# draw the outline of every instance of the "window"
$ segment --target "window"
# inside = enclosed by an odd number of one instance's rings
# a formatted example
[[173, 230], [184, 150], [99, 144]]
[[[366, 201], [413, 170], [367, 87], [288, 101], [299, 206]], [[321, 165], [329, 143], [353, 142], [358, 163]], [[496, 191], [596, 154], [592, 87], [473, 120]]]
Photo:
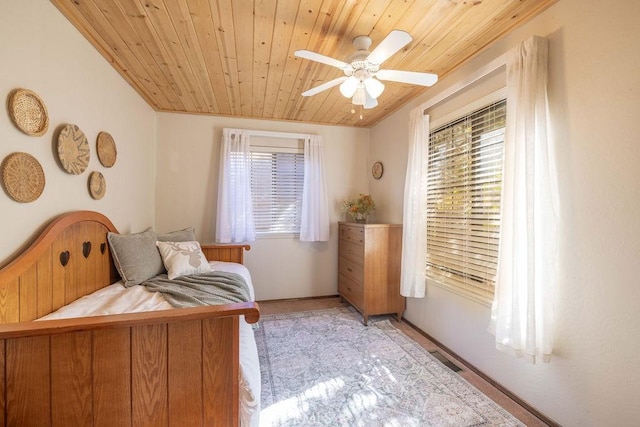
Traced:
[[500, 202], [502, 182], [502, 164], [506, 109], [506, 101], [502, 100], [433, 130], [430, 134], [427, 185], [427, 277], [439, 285], [482, 302], [490, 302], [493, 294], [498, 252], [500, 224]]
[[256, 146], [252, 144], [250, 157], [251, 177], [251, 187], [256, 235], [264, 237], [279, 234], [298, 234], [300, 230], [300, 224], [302, 208], [302, 199], [304, 179], [304, 154], [302, 149], [267, 146]]

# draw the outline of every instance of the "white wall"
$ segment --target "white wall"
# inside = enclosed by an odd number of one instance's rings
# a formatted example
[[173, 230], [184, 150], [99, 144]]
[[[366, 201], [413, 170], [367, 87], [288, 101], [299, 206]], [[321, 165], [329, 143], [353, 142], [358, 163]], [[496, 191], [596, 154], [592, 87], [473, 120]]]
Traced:
[[194, 226], [199, 240], [204, 243], [214, 243], [215, 233], [219, 156], [223, 127], [323, 135], [331, 220], [331, 241], [324, 243], [310, 243], [291, 238], [264, 238], [251, 243], [251, 250], [246, 254], [245, 263], [252, 272], [257, 299], [262, 300], [331, 295], [337, 294], [337, 221], [341, 220], [340, 205], [343, 200], [367, 190], [367, 156], [370, 132], [365, 129], [288, 122], [160, 113], [158, 117], [157, 136], [157, 164], [156, 227], [160, 232]]
[[[36, 91], [45, 103], [49, 114], [49, 129], [44, 136], [34, 137], [24, 134], [13, 125], [6, 109], [4, 114], [0, 114], [0, 161], [13, 152], [26, 152], [35, 157], [43, 167], [46, 183], [43, 194], [35, 202], [23, 204], [13, 201], [4, 190], [0, 190], [0, 265], [5, 264], [16, 252], [30, 241], [35, 230], [60, 213], [78, 209], [95, 210], [106, 214], [122, 232], [137, 231], [153, 224], [154, 210], [154, 170], [155, 166], [154, 145], [155, 113], [51, 3], [45, 0], [0, 1], [0, 91], [5, 100], [13, 89], [22, 87]], [[68, 174], [57, 164], [56, 154], [57, 130], [65, 123], [77, 124], [88, 138], [91, 154], [89, 165], [86, 171], [78, 176]], [[117, 143], [118, 157], [116, 164], [110, 169], [102, 167], [97, 158], [95, 144], [99, 131], [108, 131]], [[88, 175], [93, 171], [99, 171], [105, 176], [107, 185], [106, 195], [100, 201], [92, 200], [87, 189]]]
[[640, 2], [633, 0], [610, 2], [585, 2], [578, 0], [562, 0], [526, 25], [498, 41], [459, 70], [444, 79], [425, 94], [371, 130], [371, 156], [393, 166], [385, 169], [383, 180], [371, 182], [371, 193], [383, 207], [386, 221], [402, 220], [401, 204], [407, 153], [407, 132], [409, 112], [415, 106], [470, 74], [531, 35], [545, 36], [550, 39], [549, 94], [555, 137], [557, 141], [561, 208], [560, 255], [558, 261], [561, 273], [556, 310], [557, 322], [554, 356], [551, 363], [531, 365], [494, 350], [493, 337], [487, 331], [490, 309], [434, 286], [428, 286], [426, 299], [410, 299], [405, 315], [411, 321], [543, 413], [565, 426], [631, 426], [640, 423], [640, 309], [640, 280], [634, 267], [640, 258], [640, 148], [637, 136], [640, 132], [640, 50], [637, 45], [640, 35]]

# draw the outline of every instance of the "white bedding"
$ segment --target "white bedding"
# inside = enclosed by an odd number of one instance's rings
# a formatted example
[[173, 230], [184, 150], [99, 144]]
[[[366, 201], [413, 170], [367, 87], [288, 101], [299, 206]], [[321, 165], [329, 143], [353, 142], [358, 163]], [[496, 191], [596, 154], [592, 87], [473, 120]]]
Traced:
[[[173, 309], [160, 293], [150, 292], [143, 286], [136, 286], [125, 288], [120, 281], [81, 298], [40, 319], [42, 320], [140, 312]], [[261, 382], [257, 350], [252, 326], [245, 322], [243, 317], [240, 323], [240, 410], [241, 426], [259, 426]], [[213, 270], [240, 274], [248, 284], [252, 301], [256, 298], [248, 269], [242, 264], [214, 261], [211, 264]]]

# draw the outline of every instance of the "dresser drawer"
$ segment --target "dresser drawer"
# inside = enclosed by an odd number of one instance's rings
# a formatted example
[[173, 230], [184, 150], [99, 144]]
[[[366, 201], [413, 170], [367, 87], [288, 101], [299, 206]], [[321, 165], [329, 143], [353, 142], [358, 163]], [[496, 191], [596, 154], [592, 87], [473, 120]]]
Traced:
[[361, 310], [363, 309], [364, 301], [364, 293], [363, 286], [360, 284], [355, 282], [344, 275], [339, 273], [339, 282], [338, 289], [341, 296], [346, 299], [352, 304]]
[[341, 241], [339, 247], [339, 256], [344, 257], [351, 261], [359, 264], [363, 264], [364, 258], [364, 246], [360, 244], [356, 244], [349, 241]]
[[341, 256], [339, 259], [339, 273], [344, 275], [350, 279], [361, 284], [364, 282], [364, 269], [363, 265], [354, 262], [345, 257]]
[[340, 236], [339, 234], [340, 239], [357, 244], [362, 245], [364, 244], [364, 226], [357, 226], [346, 224], [341, 224], [339, 230]]

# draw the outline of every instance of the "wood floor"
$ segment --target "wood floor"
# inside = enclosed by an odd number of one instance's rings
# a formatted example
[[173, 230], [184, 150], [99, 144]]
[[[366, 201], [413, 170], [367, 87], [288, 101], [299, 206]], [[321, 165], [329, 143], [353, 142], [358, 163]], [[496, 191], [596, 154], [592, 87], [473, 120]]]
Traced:
[[[458, 374], [512, 414], [527, 426], [546, 426], [553, 425], [544, 422], [480, 376], [462, 362], [451, 355], [421, 334], [421, 333], [405, 322], [396, 322], [394, 316], [390, 316], [394, 325], [428, 351], [437, 351], [462, 369]], [[265, 301], [259, 301], [261, 313], [263, 315], [325, 309], [344, 306], [339, 297], [335, 297]]]

